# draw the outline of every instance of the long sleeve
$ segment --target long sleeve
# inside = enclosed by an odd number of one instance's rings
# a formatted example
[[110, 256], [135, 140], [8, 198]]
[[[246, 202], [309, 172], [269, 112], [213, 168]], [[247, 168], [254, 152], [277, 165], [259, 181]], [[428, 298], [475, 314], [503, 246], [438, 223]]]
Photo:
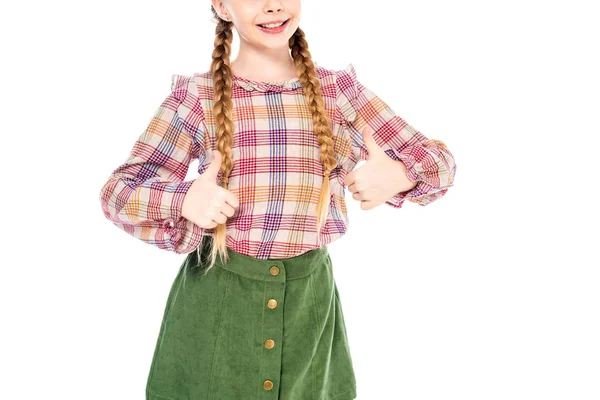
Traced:
[[[190, 164], [193, 159], [199, 158], [201, 165], [205, 158], [203, 141], [195, 139], [204, 137], [201, 131], [202, 123], [196, 128], [180, 115], [181, 106], [186, 96], [189, 77], [173, 74], [171, 92], [155, 112], [148, 126], [136, 141], [126, 161], [114, 170], [100, 191], [100, 201], [105, 217], [118, 227], [138, 239], [162, 249], [180, 254], [189, 253], [198, 246], [205, 230], [183, 217], [181, 211], [184, 198], [193, 180], [184, 181]], [[199, 117], [195, 116], [188, 119], [198, 121]], [[187, 108], [183, 113], [190, 115]]]
[[360, 160], [367, 160], [368, 153], [362, 137], [362, 131], [367, 124], [373, 131], [373, 138], [391, 158], [405, 164], [408, 178], [418, 184], [410, 190], [398, 193], [385, 203], [399, 209], [406, 200], [424, 206], [444, 196], [453, 184], [456, 168], [454, 157], [446, 145], [441, 140], [429, 139], [395, 114], [389, 105], [358, 81], [353, 65], [349, 64], [344, 70], [337, 71], [336, 82], [337, 95], [336, 100], [337, 111], [341, 116], [351, 137], [354, 150]]

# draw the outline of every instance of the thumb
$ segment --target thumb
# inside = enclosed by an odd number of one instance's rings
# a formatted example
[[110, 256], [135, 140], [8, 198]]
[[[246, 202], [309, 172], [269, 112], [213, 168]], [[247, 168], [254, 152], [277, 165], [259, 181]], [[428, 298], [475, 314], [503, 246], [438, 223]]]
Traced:
[[373, 157], [377, 156], [384, 152], [383, 150], [375, 141], [372, 134], [375, 132], [368, 125], [362, 130], [362, 137], [364, 142], [370, 159]]
[[205, 176], [213, 180], [217, 180], [216, 179], [221, 168], [222, 161], [222, 157], [221, 153], [217, 150], [213, 150], [213, 158], [209, 166], [202, 175]]

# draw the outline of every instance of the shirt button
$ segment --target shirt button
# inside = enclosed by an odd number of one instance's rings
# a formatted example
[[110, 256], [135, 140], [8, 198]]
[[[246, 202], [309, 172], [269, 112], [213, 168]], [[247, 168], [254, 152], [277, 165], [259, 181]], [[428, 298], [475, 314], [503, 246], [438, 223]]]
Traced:
[[271, 339], [269, 339], [265, 341], [265, 346], [267, 349], [271, 349], [275, 346], [275, 342]]
[[272, 309], [276, 308], [277, 306], [277, 300], [275, 299], [270, 299], [268, 302], [268, 307]]
[[170, 228], [173, 228], [174, 226], [175, 225], [173, 220], [167, 220], [166, 222], [166, 226]]
[[271, 390], [273, 387], [273, 382], [269, 380], [265, 380], [263, 385], [265, 390]]
[[277, 266], [272, 266], [270, 269], [270, 274], [274, 276], [278, 275], [280, 270], [279, 269]]

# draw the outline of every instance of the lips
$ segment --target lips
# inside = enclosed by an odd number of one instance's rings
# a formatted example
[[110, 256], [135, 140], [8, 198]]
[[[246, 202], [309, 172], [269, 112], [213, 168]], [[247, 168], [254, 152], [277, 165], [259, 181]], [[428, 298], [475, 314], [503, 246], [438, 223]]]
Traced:
[[262, 24], [257, 24], [257, 26], [262, 26], [270, 24], [280, 24], [288, 21], [290, 19], [285, 19], [287, 20], [279, 20], [270, 22], [260, 23]]

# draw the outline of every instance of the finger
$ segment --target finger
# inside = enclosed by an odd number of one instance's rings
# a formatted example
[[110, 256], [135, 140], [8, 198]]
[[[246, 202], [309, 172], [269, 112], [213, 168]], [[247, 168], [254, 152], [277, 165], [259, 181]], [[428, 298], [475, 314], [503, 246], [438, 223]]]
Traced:
[[361, 209], [365, 210], [369, 210], [376, 207], [378, 204], [379, 203], [372, 201], [366, 200], [361, 202]]
[[343, 185], [347, 186], [348, 187], [354, 183], [355, 179], [355, 174], [352, 172], [348, 173], [347, 173], [343, 181]]
[[237, 196], [232, 192], [229, 190], [225, 190], [225, 195], [224, 199], [229, 205], [235, 209], [239, 208], [239, 200]]
[[204, 228], [209, 229], [214, 227], [218, 224], [212, 216], [207, 216], [205, 220], [200, 221], [201, 224]]
[[213, 220], [210, 221], [212, 222], [208, 223], [210, 224], [204, 225], [205, 229], [211, 229], [217, 226], [219, 224], [217, 223]]
[[376, 142], [373, 136], [374, 131], [368, 126], [366, 126], [362, 133], [362, 137], [366, 147], [369, 160], [373, 156], [379, 155], [383, 150]]
[[218, 223], [219, 224], [225, 223], [227, 220], [227, 216], [220, 212], [219, 214], [214, 217], [213, 216], [213, 221]]
[[217, 177], [221, 167], [222, 161], [222, 157], [221, 153], [217, 150], [216, 149], [213, 153], [213, 157], [208, 167], [204, 172], [202, 175], [214, 181]]
[[364, 185], [360, 184], [360, 183], [355, 181], [352, 185], [348, 187], [348, 190], [352, 192], [353, 193], [357, 193], [365, 190], [365, 189]]
[[225, 215], [226, 217], [230, 217], [234, 215], [236, 210], [236, 209], [229, 204], [225, 202], [221, 208], [221, 213]]
[[359, 201], [364, 201], [368, 199], [365, 199], [365, 196], [363, 192], [355, 192], [357, 193], [353, 193], [352, 198]]

